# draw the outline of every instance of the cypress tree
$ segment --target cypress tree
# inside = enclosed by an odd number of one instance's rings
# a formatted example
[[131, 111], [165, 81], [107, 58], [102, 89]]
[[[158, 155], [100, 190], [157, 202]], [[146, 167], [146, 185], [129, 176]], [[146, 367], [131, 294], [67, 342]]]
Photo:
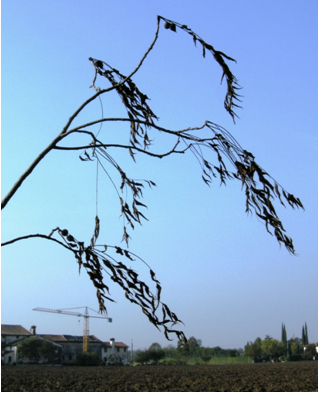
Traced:
[[306, 345], [309, 344], [308, 335], [307, 325], [306, 322], [304, 326], [303, 324], [302, 331], [302, 344]]
[[285, 346], [286, 348], [287, 344], [287, 335], [285, 326], [282, 322], [282, 330], [281, 337], [281, 341]]
[[306, 345], [309, 344], [308, 336], [307, 323], [305, 323], [305, 329], [304, 327], [305, 335], [305, 343]]

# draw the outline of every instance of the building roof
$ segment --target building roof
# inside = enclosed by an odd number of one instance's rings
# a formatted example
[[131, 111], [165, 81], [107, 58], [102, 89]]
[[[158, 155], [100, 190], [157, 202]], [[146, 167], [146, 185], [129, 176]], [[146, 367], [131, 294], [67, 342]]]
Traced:
[[[64, 335], [44, 334], [40, 334], [37, 336], [40, 336], [48, 340], [56, 342], [83, 342], [83, 336], [68, 335]], [[88, 337], [89, 339], [89, 343], [94, 343], [98, 342], [99, 343], [103, 343], [97, 337], [93, 335], [89, 335]]]
[[67, 342], [66, 338], [62, 335], [48, 334], [41, 334], [38, 336], [40, 336], [45, 339], [50, 341], [59, 342]]
[[31, 334], [29, 331], [20, 325], [13, 325], [1, 324], [1, 334], [4, 335], [16, 335], [14, 336], [23, 335], [30, 336]]
[[[128, 348], [129, 346], [122, 342], [115, 342], [115, 347], [124, 348]], [[111, 342], [103, 342], [103, 345], [107, 347], [111, 347], [110, 348], [113, 346], [109, 343]]]
[[[65, 335], [62, 336], [65, 337], [68, 342], [83, 342], [83, 336]], [[102, 343], [97, 337], [93, 335], [89, 335], [88, 337], [88, 341], [91, 343], [97, 342]]]
[[53, 340], [50, 340], [50, 339], [46, 337], [42, 337], [41, 335], [35, 335], [37, 336], [31, 335], [31, 337], [24, 337], [8, 343], [5, 346], [5, 348], [12, 347], [19, 345], [19, 343], [27, 339], [33, 339], [31, 338], [39, 339], [43, 339], [43, 340], [52, 342], [53, 345], [60, 347], [62, 347], [63, 346], [57, 343]]

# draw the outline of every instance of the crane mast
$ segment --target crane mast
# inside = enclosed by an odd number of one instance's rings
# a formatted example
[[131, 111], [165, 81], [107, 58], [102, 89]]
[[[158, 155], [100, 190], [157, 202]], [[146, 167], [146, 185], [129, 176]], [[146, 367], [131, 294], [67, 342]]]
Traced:
[[[68, 309], [53, 309], [37, 307], [33, 309], [33, 311], [37, 311], [55, 313], [74, 316], [81, 317], [83, 317], [83, 352], [88, 352], [89, 342], [89, 318], [93, 318], [106, 319], [110, 322], [112, 322], [112, 318], [100, 316], [95, 316], [89, 315], [88, 308], [89, 307], [84, 307], [85, 309], [84, 314], [80, 313], [82, 312], [78, 312], [68, 311]], [[80, 308], [84, 308], [82, 307], [77, 307]]]
[[85, 313], [83, 317], [84, 318], [83, 335], [83, 352], [88, 352], [88, 346], [89, 328], [89, 319], [88, 310], [86, 306], [85, 311]]

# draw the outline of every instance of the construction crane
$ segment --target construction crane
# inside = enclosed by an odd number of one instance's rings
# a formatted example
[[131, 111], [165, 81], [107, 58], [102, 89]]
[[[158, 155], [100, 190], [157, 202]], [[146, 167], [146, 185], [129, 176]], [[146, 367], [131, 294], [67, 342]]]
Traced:
[[[112, 322], [112, 318], [100, 316], [95, 316], [89, 315], [88, 309], [90, 308], [86, 307], [82, 307], [72, 308], [75, 309], [85, 308], [84, 314], [77, 312], [67, 311], [73, 309], [51, 309], [38, 307], [33, 309], [33, 311], [37, 311], [55, 313], [74, 316], [81, 317], [83, 317], [84, 324], [83, 331], [83, 352], [87, 352], [88, 351], [89, 341], [89, 318], [93, 318], [106, 319], [110, 322]], [[91, 309], [91, 310], [95, 312], [95, 311]]]

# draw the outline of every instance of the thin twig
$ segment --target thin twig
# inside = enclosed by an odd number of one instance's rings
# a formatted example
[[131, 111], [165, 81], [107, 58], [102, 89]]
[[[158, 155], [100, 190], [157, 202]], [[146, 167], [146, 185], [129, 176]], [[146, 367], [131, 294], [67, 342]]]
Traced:
[[[207, 120], [202, 126], [194, 127], [189, 127], [185, 129], [173, 131], [149, 122], [144, 120], [136, 119], [134, 119], [134, 122], [139, 124], [146, 125], [153, 128], [158, 129], [156, 130], [161, 131], [175, 135], [177, 135], [185, 132], [192, 131], [200, 130], [204, 128], [209, 124], [215, 124]], [[103, 122], [131, 122], [133, 121], [129, 118], [105, 118], [83, 124], [75, 128], [71, 129], [66, 133], [69, 134], [76, 132], [81, 131], [81, 129]], [[216, 127], [222, 127], [217, 125], [216, 125]]]
[[189, 144], [185, 149], [181, 150], [175, 150], [179, 142], [177, 142], [171, 150], [165, 153], [160, 154], [158, 153], [153, 153], [149, 151], [139, 148], [135, 146], [116, 144], [93, 144], [81, 146], [68, 147], [58, 146], [57, 146], [53, 149], [58, 150], [71, 151], [75, 150], [79, 150], [92, 149], [100, 147], [107, 148], [113, 147], [114, 148], [121, 148], [135, 150], [144, 154], [157, 158], [162, 158], [175, 153], [178, 154], [183, 154], [190, 148]]
[[70, 251], [71, 250], [72, 252], [72, 249], [62, 242], [50, 236], [42, 234], [30, 234], [28, 235], [27, 235], [15, 238], [10, 240], [6, 242], [1, 243], [1, 246], [6, 246], [14, 243], [18, 241], [25, 240], [32, 238], [41, 238], [55, 242], [64, 247], [68, 250]]

